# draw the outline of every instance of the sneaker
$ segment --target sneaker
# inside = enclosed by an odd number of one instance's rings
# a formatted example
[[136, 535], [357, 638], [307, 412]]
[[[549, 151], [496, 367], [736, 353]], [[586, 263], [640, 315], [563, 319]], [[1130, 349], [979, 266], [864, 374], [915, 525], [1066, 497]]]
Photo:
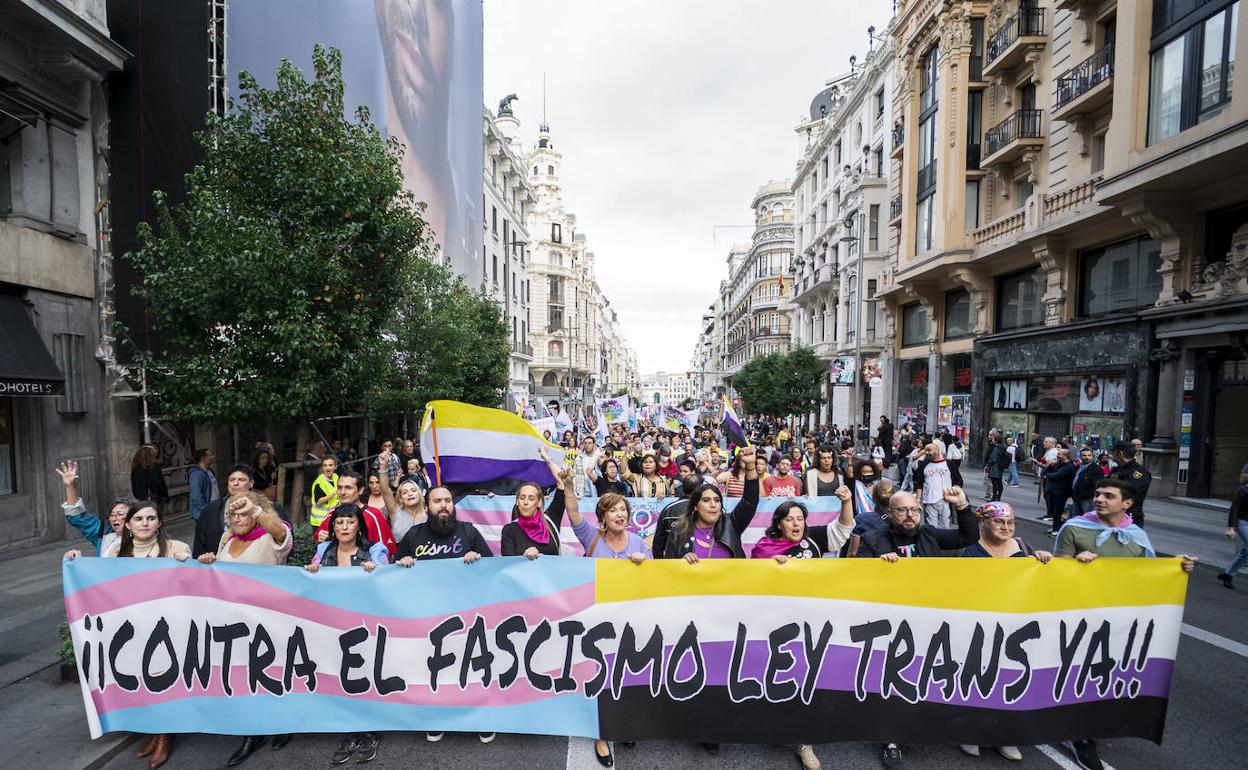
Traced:
[[821, 764], [810, 745], [802, 744], [794, 747], [794, 751], [803, 769], [804, 770], [821, 770]]
[[1234, 589], [1233, 580], [1233, 576], [1225, 572], [1217, 574], [1217, 578], [1227, 589]]
[[997, 752], [1003, 757], [1008, 760], [1015, 761], [1022, 761], [1022, 755], [1019, 749], [1015, 746], [1001, 746], [996, 748]]
[[355, 734], [343, 737], [338, 747], [331, 757], [331, 764], [338, 765], [347, 762], [356, 751], [360, 748], [361, 744], [360, 736]]
[[1056, 538], [1059, 533], [1055, 530], [1050, 529], [1046, 533], [1046, 537], [1051, 538]]
[[894, 743], [888, 743], [883, 747], [882, 756], [882, 761], [885, 767], [894, 770], [904, 767], [904, 762], [900, 747]]
[[360, 746], [356, 754], [356, 763], [359, 764], [370, 762], [376, 757], [378, 748], [379, 740], [375, 733], [365, 733], [360, 742]]
[[1084, 770], [1104, 770], [1104, 766], [1099, 757], [1096, 741], [1092, 740], [1071, 741], [1071, 746], [1076, 764]]
[[426, 740], [429, 742], [437, 742], [441, 740], [444, 736], [444, 732], [426, 732]]
[[496, 737], [496, 733], [491, 732], [489, 733], [479, 733], [478, 735], [479, 739], [482, 744], [488, 744], [494, 741]]
[[968, 756], [975, 757], [980, 756], [980, 747], [977, 745], [970, 745], [964, 744], [959, 746], [961, 751]]

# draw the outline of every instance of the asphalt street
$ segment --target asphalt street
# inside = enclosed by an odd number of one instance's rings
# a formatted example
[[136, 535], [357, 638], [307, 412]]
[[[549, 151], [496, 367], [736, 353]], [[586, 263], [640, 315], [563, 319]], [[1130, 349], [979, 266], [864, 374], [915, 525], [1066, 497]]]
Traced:
[[[1241, 575], [1238, 590], [1226, 590], [1213, 577], [1234, 549], [1220, 534], [1225, 513], [1184, 511], [1171, 502], [1150, 503], [1150, 528], [1161, 552], [1202, 550], [1202, 564], [1191, 578], [1165, 733], [1161, 746], [1137, 739], [1104, 741], [1101, 757], [1113, 768], [1239, 768], [1248, 754], [1248, 736], [1243, 717], [1248, 694], [1248, 575]], [[22, 766], [57, 768], [142, 768], [146, 763], [134, 758], [135, 739], [112, 735], [93, 742], [88, 738], [78, 685], [59, 682], [55, 666], [56, 625], [63, 617], [59, 565], [64, 543], [9, 558], [0, 564], [0, 731], [12, 756], [21, 757]], [[373, 768], [470, 768], [506, 765], [529, 768], [597, 768], [589, 740], [502, 734], [486, 746], [473, 735], [447, 735], [440, 743], [428, 743], [420, 733], [385, 733]], [[718, 757], [711, 757], [695, 744], [658, 740], [615, 750], [619, 768], [798, 768], [792, 751], [784, 746], [724, 745]], [[264, 748], [241, 766], [272, 768], [327, 767], [338, 737], [331, 735], [299, 735], [280, 753]], [[220, 768], [237, 745], [238, 738], [193, 734], [179, 737], [169, 768]], [[955, 745], [906, 746], [907, 768], [981, 768], [1015, 766], [987, 748], [979, 758], [965, 757]], [[815, 749], [825, 768], [879, 768], [878, 747], [865, 743], [816, 745]], [[1026, 479], [1022, 488], [1007, 488], [1006, 498], [1017, 505], [1020, 535], [1034, 546], [1044, 547], [1046, 528], [1034, 519], [1039, 513], [1034, 490]], [[1074, 768], [1060, 746], [1022, 747], [1026, 766]], [[983, 496], [977, 481], [968, 478], [968, 490]], [[175, 525], [173, 535], [185, 535], [186, 520]]]

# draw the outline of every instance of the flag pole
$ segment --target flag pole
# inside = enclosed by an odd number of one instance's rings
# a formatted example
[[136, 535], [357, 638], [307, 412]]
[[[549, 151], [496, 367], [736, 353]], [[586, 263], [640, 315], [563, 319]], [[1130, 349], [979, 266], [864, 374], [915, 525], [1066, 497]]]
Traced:
[[443, 484], [440, 468], [440, 456], [438, 448], [438, 444], [436, 428], [436, 415], [434, 410], [431, 406], [429, 409], [430, 415], [430, 424], [433, 444], [436, 482], [437, 486]]

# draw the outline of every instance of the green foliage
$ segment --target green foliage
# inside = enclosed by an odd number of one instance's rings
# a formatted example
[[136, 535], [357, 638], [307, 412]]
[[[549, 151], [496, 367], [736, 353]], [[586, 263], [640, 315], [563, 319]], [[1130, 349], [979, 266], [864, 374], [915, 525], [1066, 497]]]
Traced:
[[823, 403], [821, 388], [827, 373], [827, 364], [816, 356], [810, 348], [800, 347], [785, 353], [773, 353], [753, 358], [742, 367], [733, 379], [733, 385], [743, 399], [745, 413], [778, 416], [801, 414], [819, 410]]
[[[210, 116], [200, 137], [204, 159], [186, 178], [187, 201], [173, 208], [157, 192], [155, 226], [139, 226], [140, 250], [127, 256], [144, 279], [137, 293], [147, 301], [163, 350], [136, 352], [137, 361], [147, 367], [149, 389], [167, 413], [178, 418], [213, 423], [272, 422], [422, 403], [423, 392], [497, 405], [506, 381], [506, 327], [496, 308], [432, 261], [436, 254], [419, 204], [403, 185], [400, 143], [385, 139], [362, 108], [353, 119], [345, 118], [340, 52], [316, 46], [313, 58], [315, 75], [310, 81], [288, 59], [278, 67], [276, 91], [263, 90], [249, 74], [240, 74], [240, 96], [226, 117]], [[452, 372], [452, 383], [417, 381], [444, 367]], [[406, 363], [428, 358], [423, 369]]]
[[63, 664], [76, 664], [76, 657], [70, 627], [67, 621], [63, 621], [59, 623], [57, 630], [58, 644], [57, 654], [60, 660]]
[[292, 526], [293, 547], [287, 561], [288, 566], [303, 567], [310, 563], [315, 555], [316, 547], [316, 530], [306, 520]]

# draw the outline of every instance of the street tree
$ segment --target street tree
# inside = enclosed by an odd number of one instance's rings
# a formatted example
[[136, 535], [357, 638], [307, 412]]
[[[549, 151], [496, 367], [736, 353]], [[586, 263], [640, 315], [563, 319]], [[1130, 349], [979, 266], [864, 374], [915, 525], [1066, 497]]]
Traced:
[[[345, 116], [340, 52], [317, 46], [313, 56], [314, 77], [309, 79], [288, 59], [278, 67], [276, 90], [262, 89], [250, 74], [239, 73], [240, 94], [225, 116], [208, 115], [206, 129], [198, 136], [204, 159], [186, 178], [186, 201], [172, 208], [158, 191], [154, 225], [139, 225], [139, 250], [127, 255], [143, 278], [136, 292], [146, 302], [161, 345], [157, 350], [134, 350], [137, 362], [146, 368], [149, 393], [174, 418], [217, 424], [266, 421], [298, 421], [297, 457], [304, 457], [311, 417], [367, 411], [384, 386], [374, 374], [391, 366], [394, 338], [384, 335], [418, 270], [436, 254], [419, 204], [404, 187], [401, 167], [402, 145], [381, 135], [362, 106], [351, 119]], [[296, 472], [295, 490], [303, 489], [301, 470]]]
[[821, 387], [827, 372], [827, 364], [816, 356], [809, 347], [800, 347], [786, 353], [779, 352], [757, 356], [746, 363], [733, 378], [733, 386], [741, 395], [747, 413], [775, 416], [785, 416], [819, 411], [824, 402]]

